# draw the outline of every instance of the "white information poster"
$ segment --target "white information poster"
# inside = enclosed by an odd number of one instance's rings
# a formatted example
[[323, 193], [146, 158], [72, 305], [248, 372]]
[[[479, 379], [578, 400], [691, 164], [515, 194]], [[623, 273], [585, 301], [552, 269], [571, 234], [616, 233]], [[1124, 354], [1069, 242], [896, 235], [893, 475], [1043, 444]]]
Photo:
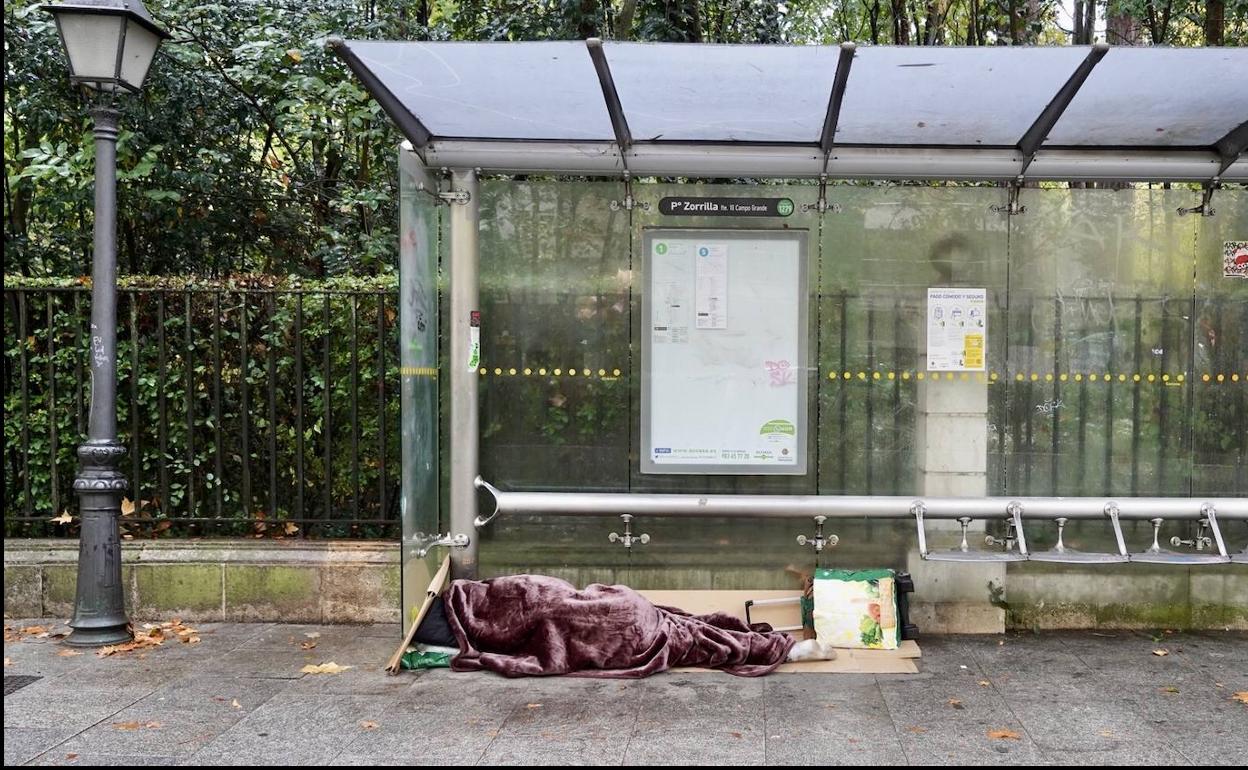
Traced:
[[646, 231], [646, 289], [643, 299], [642, 473], [799, 474], [806, 473], [807, 337], [806, 232], [790, 230], [665, 230]]
[[927, 370], [932, 371], [985, 371], [987, 329], [986, 302], [986, 288], [929, 288], [927, 298]]

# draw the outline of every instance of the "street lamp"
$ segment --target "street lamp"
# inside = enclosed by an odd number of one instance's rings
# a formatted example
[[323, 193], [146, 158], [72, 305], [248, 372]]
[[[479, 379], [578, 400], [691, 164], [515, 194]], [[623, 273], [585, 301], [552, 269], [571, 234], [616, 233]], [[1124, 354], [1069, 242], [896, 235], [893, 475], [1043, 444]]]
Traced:
[[96, 646], [129, 641], [132, 637], [125, 609], [119, 530], [121, 499], [129, 484], [119, 466], [127, 451], [117, 438], [116, 405], [116, 146], [120, 113], [114, 106], [118, 91], [138, 92], [161, 42], [170, 35], [157, 27], [140, 0], [78, 0], [41, 7], [53, 15], [70, 64], [71, 81], [100, 94], [100, 101], [89, 111], [94, 121], [95, 157], [95, 198], [90, 350], [92, 384], [87, 442], [78, 447], [79, 470], [73, 486], [80, 499], [81, 530], [73, 630], [66, 643], [79, 646]]

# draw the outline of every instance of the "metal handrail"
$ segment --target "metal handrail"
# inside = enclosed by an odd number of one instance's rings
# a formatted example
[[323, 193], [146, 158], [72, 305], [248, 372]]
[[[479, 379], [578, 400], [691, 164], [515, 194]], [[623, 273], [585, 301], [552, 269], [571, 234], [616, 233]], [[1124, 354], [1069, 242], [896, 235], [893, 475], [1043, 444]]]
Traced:
[[559, 492], [504, 492], [478, 476], [474, 486], [490, 493], [494, 501], [494, 512], [476, 518], [474, 525], [480, 529], [502, 514], [587, 515], [592, 516], [647, 515], [702, 517], [809, 518], [819, 515], [835, 519], [913, 519], [915, 506], [922, 504], [924, 518], [955, 520], [965, 517], [1004, 520], [1012, 517], [1011, 505], [1020, 505], [1020, 519], [1105, 519], [1107, 506], [1116, 507], [1118, 518], [1129, 520], [1171, 519], [1200, 520], [1211, 505], [1220, 520], [1248, 520], [1248, 498], [1076, 497], [975, 497], [782, 495], [599, 493]]

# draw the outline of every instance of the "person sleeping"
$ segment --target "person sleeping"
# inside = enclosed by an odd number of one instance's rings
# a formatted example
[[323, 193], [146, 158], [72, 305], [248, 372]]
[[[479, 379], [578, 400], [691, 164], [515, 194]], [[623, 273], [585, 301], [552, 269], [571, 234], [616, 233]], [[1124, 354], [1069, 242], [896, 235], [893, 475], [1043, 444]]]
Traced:
[[488, 670], [508, 677], [562, 675], [605, 678], [639, 678], [674, 667], [716, 668], [738, 676], [761, 676], [769, 673], [788, 660], [830, 659], [836, 652], [811, 639], [801, 643], [765, 624], [747, 625], [742, 619], [723, 613], [695, 616], [676, 608], [657, 606], [628, 586], [592, 584], [581, 590], [563, 580], [547, 576], [519, 575], [481, 581], [455, 580], [434, 603], [414, 636], [421, 643], [457, 648], [459, 652], [450, 662], [454, 671]]

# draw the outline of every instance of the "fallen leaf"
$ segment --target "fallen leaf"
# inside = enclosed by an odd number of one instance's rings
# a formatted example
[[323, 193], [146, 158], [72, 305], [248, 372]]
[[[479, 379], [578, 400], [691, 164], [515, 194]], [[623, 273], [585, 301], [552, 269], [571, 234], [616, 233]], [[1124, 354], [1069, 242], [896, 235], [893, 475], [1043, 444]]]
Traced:
[[65, 510], [58, 516], [50, 519], [51, 522], [61, 524], [68, 524], [72, 522], [73, 518], [69, 512]]
[[951, 707], [957, 710], [964, 710], [965, 707], [963, 706], [961, 700], [952, 698], [947, 701], [947, 702]]
[[360, 727], [364, 730], [369, 731], [374, 730], [378, 728], [378, 722], [365, 720], [360, 722]]
[[63, 649], [57, 653], [58, 657], [70, 657], [82, 655], [83, 653], [79, 651], [68, 649]]
[[28, 626], [20, 629], [18, 633], [24, 635], [29, 635], [38, 637], [47, 634], [47, 629], [42, 626]]
[[987, 680], [979, 680], [978, 685], [982, 687], [987, 687], [991, 686], [991, 682]]
[[1005, 740], [1020, 740], [1021, 738], [1020, 734], [1008, 729], [1003, 728], [999, 729], [988, 731], [987, 736], [994, 739]]
[[184, 642], [190, 644], [195, 644], [200, 643], [201, 640], [199, 636], [191, 636], [183, 640]]
[[300, 50], [296, 48], [291, 48], [286, 51], [286, 56], [292, 60], [295, 64], [301, 62], [302, 58], [302, 54]]
[[1156, 649], [1151, 652], [1155, 656], [1163, 657], [1169, 655], [1169, 651], [1165, 649]]
[[742, 733], [733, 731], [733, 732], [728, 733], [733, 737], [739, 739], [743, 738]]
[[1108, 738], [1113, 737], [1113, 733], [1108, 730], [1101, 730], [1098, 734], [1102, 737]]
[[1248, 705], [1248, 691], [1238, 691], [1233, 693], [1232, 699], [1244, 704]]
[[337, 674], [354, 667], [352, 666], [341, 666], [331, 661], [320, 665], [306, 665], [299, 670], [303, 673], [316, 674]]
[[1167, 686], [1160, 688], [1160, 692], [1170, 694], [1175, 694], [1179, 693], [1179, 689], [1174, 686]]
[[286, 522], [284, 525], [285, 534], [289, 536], [293, 535], [299, 531], [299, 527], [291, 522]]
[[153, 721], [154, 722], [148, 722], [143, 726], [149, 729], [157, 729], [162, 727], [162, 723]]
[[128, 516], [134, 514], [136, 510], [136, 506], [133, 501], [123, 496], [121, 503], [121, 512], [123, 516]]
[[67, 761], [71, 761], [77, 759], [79, 755], [76, 753], [68, 753], [65, 758]]
[[309, 650], [313, 649], [317, 646], [317, 642], [313, 641], [309, 641], [305, 642], [301, 642], [300, 645], [301, 649], [305, 650]]
[[233, 708], [234, 708], [238, 709], [242, 707], [238, 700], [234, 699], [231, 704]]
[[536, 709], [542, 707], [542, 703], [530, 703], [526, 705], [526, 708], [531, 709]]
[[138, 721], [132, 721], [130, 722], [126, 722], [112, 723], [115, 729], [128, 731], [137, 730], [142, 726]]
[[908, 732], [916, 734], [923, 734], [929, 731], [925, 728], [917, 726], [912, 726], [906, 729]]
[[321, 632], [305, 632], [304, 636], [310, 639], [316, 639], [321, 636]]

